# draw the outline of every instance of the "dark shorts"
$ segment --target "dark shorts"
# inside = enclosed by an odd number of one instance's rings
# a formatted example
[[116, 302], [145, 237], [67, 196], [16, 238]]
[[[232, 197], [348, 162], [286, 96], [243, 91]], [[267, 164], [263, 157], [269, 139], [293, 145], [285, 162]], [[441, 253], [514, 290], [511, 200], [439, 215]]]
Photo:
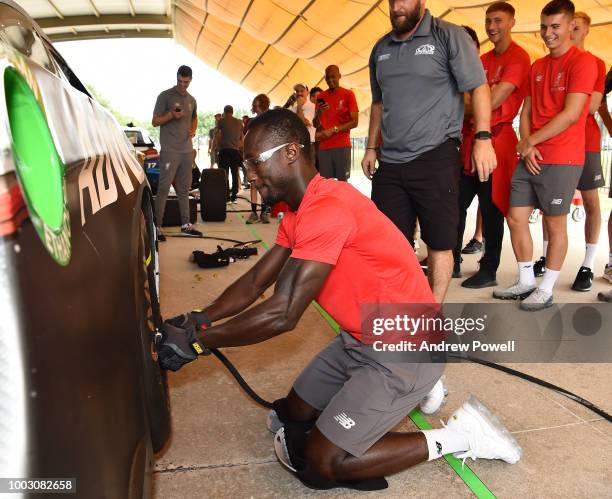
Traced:
[[221, 149], [218, 154], [218, 158], [219, 166], [226, 169], [229, 169], [233, 167], [240, 167], [242, 164], [242, 156], [239, 150], [233, 149]]
[[533, 207], [541, 209], [544, 214], [551, 216], [565, 215], [569, 213], [572, 202], [582, 171], [582, 167], [574, 165], [562, 165], [540, 164], [541, 170], [540, 175], [533, 175], [527, 170], [522, 159], [518, 163], [513, 175], [510, 204], [511, 207]]
[[318, 154], [319, 170], [322, 177], [329, 178], [335, 178], [342, 181], [346, 181], [350, 177], [351, 157], [351, 147], [336, 147], [338, 148], [324, 149], [320, 149]]
[[346, 332], [342, 332], [327, 347], [317, 354], [296, 380], [293, 387], [298, 396], [311, 406], [322, 412], [315, 425], [333, 444], [358, 458], [409, 414], [431, 390], [444, 371], [445, 364], [383, 362], [371, 359], [362, 354], [361, 344]]
[[372, 180], [372, 199], [377, 206], [402, 232], [409, 241], [413, 244], [413, 234], [417, 218], [420, 225], [422, 238], [429, 248], [440, 251], [453, 249], [457, 242], [457, 234], [459, 218], [458, 197], [460, 172], [462, 167], [459, 151], [459, 140], [449, 139], [437, 147], [423, 154], [411, 162], [400, 164], [381, 162]]
[[581, 176], [577, 188], [581, 191], [587, 191], [602, 187], [605, 185], [605, 181], [601, 164], [601, 152], [592, 152], [586, 151], [585, 162]]

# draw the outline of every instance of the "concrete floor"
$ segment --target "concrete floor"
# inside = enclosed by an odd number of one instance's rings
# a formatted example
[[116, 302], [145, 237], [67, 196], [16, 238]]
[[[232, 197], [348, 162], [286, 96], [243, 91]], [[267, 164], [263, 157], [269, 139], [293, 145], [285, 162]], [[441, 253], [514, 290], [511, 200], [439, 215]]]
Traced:
[[[273, 449], [272, 436], [265, 427], [266, 412], [247, 397], [215, 357], [199, 359], [179, 372], [169, 374], [173, 429], [171, 442], [157, 457], [154, 476], [154, 498], [161, 499], [275, 497], [420, 497], [468, 497], [472, 493], [443, 459], [423, 464], [389, 478], [389, 489], [379, 493], [357, 493], [341, 489], [328, 492], [315, 492], [306, 488], [277, 462]], [[523, 459], [513, 466], [497, 461], [466, 462], [497, 497], [612, 497], [612, 425], [583, 407], [551, 391], [482, 366], [467, 364], [450, 364], [445, 371], [450, 392], [447, 404], [439, 414], [428, 419], [434, 427], [440, 427], [439, 419], [445, 419], [471, 394], [475, 394], [492, 409], [523, 446]], [[312, 356], [332, 339], [335, 333], [311, 305], [294, 331], [258, 345], [223, 350], [245, 378], [264, 399], [273, 400], [286, 394], [295, 378]], [[167, 317], [205, 305], [257, 260], [237, 261], [224, 269], [201, 269], [187, 260], [192, 250], [214, 251], [217, 241], [197, 239], [169, 238], [160, 246], [162, 313]], [[576, 392], [608, 412], [612, 412], [611, 364], [525, 364], [511, 366]], [[581, 224], [569, 223], [571, 245], [565, 268], [555, 291], [556, 302], [594, 302], [597, 291], [609, 290], [609, 284], [600, 277], [608, 253], [604, 220], [593, 292], [576, 293], [569, 290], [583, 255]], [[246, 240], [255, 239], [239, 214], [231, 213], [225, 223], [198, 224], [206, 235]], [[448, 302], [491, 301], [491, 289], [467, 290], [459, 286], [460, 280], [453, 280], [448, 295]], [[498, 278], [500, 284], [512, 284], [516, 271], [515, 262], [509, 242], [505, 246]], [[253, 229], [270, 244], [274, 241], [277, 224], [275, 220], [269, 225], [255, 224]], [[477, 269], [477, 256], [467, 256], [463, 266], [465, 276]], [[539, 229], [532, 226], [537, 248], [541, 247]], [[416, 427], [408, 420], [399, 429], [410, 431]], [[231, 209], [247, 209], [247, 202], [242, 200]], [[466, 235], [474, 226], [471, 218]]]

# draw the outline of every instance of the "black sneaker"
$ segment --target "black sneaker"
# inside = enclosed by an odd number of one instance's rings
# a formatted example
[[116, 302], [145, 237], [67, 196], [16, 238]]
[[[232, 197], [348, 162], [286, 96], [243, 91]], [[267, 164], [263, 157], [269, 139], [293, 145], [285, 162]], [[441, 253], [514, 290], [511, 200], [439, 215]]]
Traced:
[[461, 251], [462, 254], [474, 254], [482, 251], [483, 246], [482, 242], [475, 239], [471, 239], [468, 243]]
[[538, 261], [534, 263], [533, 268], [534, 276], [536, 277], [540, 277], [544, 275], [546, 271], [546, 259], [543, 255]]
[[493, 273], [487, 270], [480, 269], [477, 273], [472, 276], [461, 283], [461, 286], [467, 288], [478, 289], [488, 287], [497, 286], [496, 275]]
[[461, 264], [463, 261], [462, 257], [459, 261], [455, 261], [453, 267], [452, 278], [460, 278], [462, 277], [461, 268]]
[[197, 230], [193, 228], [192, 224], [186, 224], [182, 226], [181, 227], [181, 233], [188, 236], [198, 237], [202, 237], [202, 232]]
[[581, 266], [579, 270], [572, 286], [572, 289], [576, 291], [585, 292], [591, 290], [592, 287], [593, 273], [589, 267]]
[[157, 230], [157, 240], [160, 242], [165, 242], [166, 240], [166, 238], [161, 229], [161, 228], [158, 227]]

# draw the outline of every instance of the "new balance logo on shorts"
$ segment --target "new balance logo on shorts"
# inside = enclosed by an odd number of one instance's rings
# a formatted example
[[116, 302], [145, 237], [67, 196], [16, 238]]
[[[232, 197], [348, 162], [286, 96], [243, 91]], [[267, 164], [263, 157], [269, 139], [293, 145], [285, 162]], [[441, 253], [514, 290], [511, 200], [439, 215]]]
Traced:
[[355, 426], [355, 421], [347, 416], [345, 412], [335, 416], [334, 419], [343, 427], [348, 430]]
[[563, 200], [559, 198], [556, 198], [552, 200], [550, 204], [555, 205], [561, 205], [563, 201]]

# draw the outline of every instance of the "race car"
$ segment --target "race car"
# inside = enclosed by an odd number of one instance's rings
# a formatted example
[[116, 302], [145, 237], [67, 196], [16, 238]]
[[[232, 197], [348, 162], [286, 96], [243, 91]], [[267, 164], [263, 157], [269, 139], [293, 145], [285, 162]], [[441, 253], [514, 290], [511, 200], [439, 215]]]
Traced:
[[14, 2], [0, 0], [0, 121], [0, 373], [0, 477], [27, 478], [75, 478], [77, 497], [149, 497], [153, 454], [162, 448], [170, 434], [170, 415], [165, 378], [158, 366], [155, 338], [160, 320], [157, 239], [150, 188], [132, 147], [115, 119], [88, 94], [87, 90], [34, 21]]
[[136, 150], [144, 154], [144, 166], [148, 181], [154, 195], [157, 193], [157, 188], [159, 181], [159, 152], [153, 140], [146, 129], [133, 126], [133, 123], [129, 123], [122, 128], [129, 141]]

